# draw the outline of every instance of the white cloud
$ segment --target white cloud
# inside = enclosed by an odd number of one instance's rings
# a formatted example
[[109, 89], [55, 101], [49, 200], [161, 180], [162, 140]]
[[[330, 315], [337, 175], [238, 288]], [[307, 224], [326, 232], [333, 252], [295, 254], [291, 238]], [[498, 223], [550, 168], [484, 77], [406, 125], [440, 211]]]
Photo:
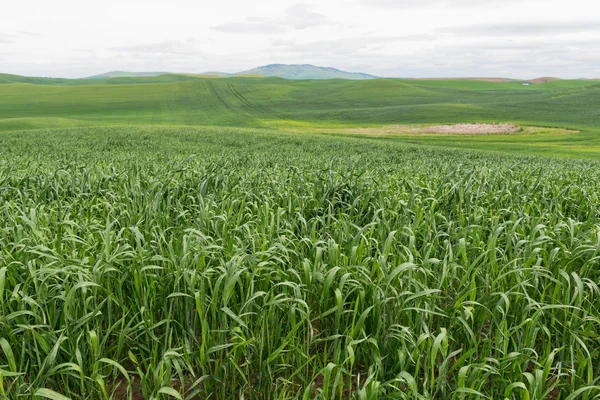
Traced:
[[0, 19], [0, 71], [28, 75], [77, 77], [91, 75], [109, 70], [132, 70], [194, 72], [213, 70], [236, 72], [271, 63], [311, 63], [386, 76], [503, 76], [528, 78], [538, 75], [556, 75], [564, 77], [600, 76], [600, 51], [596, 51], [600, 42], [600, 8], [591, 0], [336, 0], [299, 2], [295, 0], [231, 0], [224, 2], [200, 0], [104, 0], [100, 6], [74, 0], [30, 1], [5, 3]]
[[[519, 2], [524, 0], [504, 0], [500, 1], [496, 0], [358, 0], [360, 4], [369, 7], [398, 8], [430, 8], [433, 6], [462, 7], [501, 7], [507, 4]], [[525, 0], [525, 2], [529, 1], [530, 3], [533, 1], [542, 2], [545, 0]]]
[[129, 46], [117, 46], [108, 49], [121, 54], [126, 54], [133, 57], [156, 56], [171, 56], [175, 55], [185, 57], [191, 57], [196, 58], [202, 55], [202, 53], [197, 47], [194, 40], [181, 41], [170, 40], [153, 43], [147, 43]]
[[11, 44], [16, 43], [16, 39], [14, 35], [4, 34], [0, 33], [0, 43], [9, 44]]
[[440, 33], [447, 33], [465, 36], [500, 36], [504, 37], [513, 36], [561, 36], [567, 34], [577, 34], [581, 35], [592, 34], [600, 34], [600, 23], [596, 21], [572, 21], [564, 22], [557, 20], [557, 21], [536, 22], [506, 23], [500, 24], [496, 23], [488, 24], [461, 25], [442, 28], [436, 31]]
[[220, 25], [212, 26], [213, 30], [227, 33], [244, 34], [282, 34], [292, 29], [301, 30], [316, 27], [329, 25], [333, 22], [326, 16], [313, 11], [311, 4], [300, 3], [291, 6], [284, 10], [282, 14], [274, 18], [247, 17], [242, 21], [225, 23]]

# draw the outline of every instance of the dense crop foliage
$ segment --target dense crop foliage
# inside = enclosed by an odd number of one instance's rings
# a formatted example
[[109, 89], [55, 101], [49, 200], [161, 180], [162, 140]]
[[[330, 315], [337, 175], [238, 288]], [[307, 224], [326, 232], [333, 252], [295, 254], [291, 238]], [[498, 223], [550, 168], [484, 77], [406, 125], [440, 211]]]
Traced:
[[594, 399], [600, 392], [600, 202], [599, 163], [504, 156], [412, 146], [377, 140], [222, 129], [96, 128], [88, 130], [32, 131], [0, 135], [0, 397], [65, 399], [147, 398], [280, 399], [286, 398], [359, 399]]

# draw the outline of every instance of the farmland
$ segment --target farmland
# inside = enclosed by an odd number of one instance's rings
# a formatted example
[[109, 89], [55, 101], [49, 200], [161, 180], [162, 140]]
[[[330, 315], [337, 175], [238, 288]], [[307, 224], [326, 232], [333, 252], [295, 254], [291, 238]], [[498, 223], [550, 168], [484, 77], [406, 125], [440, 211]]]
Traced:
[[[78, 81], [0, 76], [0, 180], [0, 398], [97, 399], [179, 398], [184, 399], [597, 399], [600, 392], [600, 161], [600, 85], [591, 81], [557, 81], [528, 86], [513, 83], [391, 80], [347, 81], [287, 81], [275, 78], [198, 78], [191, 76], [168, 76]], [[508, 135], [362, 134], [355, 129], [397, 125], [420, 126], [474, 122], [515, 124], [536, 129]]]
[[346, 128], [383, 126], [393, 124], [440, 124], [474, 122], [497, 122], [546, 127], [559, 127], [582, 131], [578, 135], [543, 134], [503, 137], [453, 138], [427, 137], [394, 137], [393, 140], [433, 145], [490, 149], [527, 154], [564, 155], [596, 157], [600, 150], [599, 127], [600, 109], [593, 104], [600, 104], [600, 84], [596, 81], [573, 80], [555, 81], [538, 85], [524, 86], [519, 83], [500, 83], [473, 81], [429, 81], [382, 79], [363, 81], [327, 80], [321, 81], [291, 81], [278, 78], [245, 78], [209, 79], [183, 75], [166, 75], [154, 77], [77, 80], [61, 80], [0, 75], [0, 103], [0, 131], [54, 127], [145, 125], [180, 126], [226, 126], [308, 131], [326, 128]]

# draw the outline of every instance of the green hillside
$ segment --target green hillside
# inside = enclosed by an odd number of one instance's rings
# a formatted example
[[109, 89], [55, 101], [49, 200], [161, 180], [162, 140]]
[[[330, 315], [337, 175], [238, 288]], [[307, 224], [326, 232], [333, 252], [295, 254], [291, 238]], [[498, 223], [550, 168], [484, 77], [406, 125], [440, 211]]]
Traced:
[[[580, 107], [581, 104], [595, 104], [600, 95], [600, 84], [588, 81], [559, 81], [529, 86], [501, 83], [462, 81], [413, 81], [393, 79], [382, 79], [362, 81], [332, 80], [293, 81], [276, 78], [239, 78], [207, 79], [200, 76], [168, 74], [156, 77], [128, 78], [115, 78], [100, 80], [46, 80], [42, 78], [3, 78], [12, 81], [0, 86], [0, 118], [55, 117], [133, 124], [162, 123], [166, 124], [263, 126], [271, 122], [291, 125], [295, 122], [304, 122], [319, 125], [355, 125], [464, 122], [509, 121], [576, 128], [597, 125], [600, 111], [592, 107]], [[35, 83], [27, 86], [19, 83]]]
[[72, 80], [33, 78], [4, 75], [0, 78], [5, 83], [0, 85], [0, 131], [63, 126], [114, 125], [169, 125], [257, 127], [290, 130], [316, 130], [408, 124], [443, 124], [477, 122], [510, 122], [525, 125], [565, 128], [582, 131], [578, 134], [529, 137], [525, 135], [505, 137], [448, 137], [396, 136], [393, 140], [406, 140], [414, 143], [425, 142], [437, 145], [496, 148], [492, 143], [501, 142], [520, 143], [513, 151], [555, 152], [557, 147], [563, 145], [578, 153], [595, 154], [598, 144], [598, 128], [600, 124], [600, 108], [588, 106], [600, 103], [600, 83], [593, 81], [562, 80], [527, 86], [515, 83], [499, 83], [475, 81], [428, 81], [389, 79], [378, 79], [358, 81], [342, 80], [288, 80], [274, 77], [260, 78], [239, 77], [211, 79], [196, 75], [167, 74], [155, 77], [131, 77], [88, 80]]
[[59, 78], [31, 77], [9, 74], [0, 73], [0, 84], [15, 83], [24, 83], [45, 85], [68, 84], [74, 80]]
[[6, 74], [0, 74], [0, 84], [19, 83], [24, 83], [40, 85], [75, 86], [103, 85], [106, 84], [141, 84], [160, 83], [177, 82], [197, 79], [204, 76], [197, 75], [179, 74], [164, 74], [156, 76], [144, 76], [140, 77], [134, 76], [110, 77], [102, 77], [79, 79], [49, 78], [28, 77]]

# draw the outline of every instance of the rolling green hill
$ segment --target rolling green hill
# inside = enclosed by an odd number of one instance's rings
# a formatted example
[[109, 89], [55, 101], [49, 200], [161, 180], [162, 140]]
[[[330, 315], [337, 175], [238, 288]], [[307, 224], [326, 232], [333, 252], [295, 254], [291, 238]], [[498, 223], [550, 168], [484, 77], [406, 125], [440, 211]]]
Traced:
[[62, 84], [68, 84], [73, 80], [61, 78], [37, 77], [32, 77], [0, 73], [0, 84], [13, 83], [25, 83], [45, 85]]
[[176, 82], [194, 80], [204, 76], [181, 74], [166, 74], [155, 76], [149, 76], [137, 77], [133, 76], [113, 77], [101, 77], [85, 79], [46, 78], [40, 77], [28, 77], [16, 75], [4, 74], [0, 74], [0, 84], [19, 83], [23, 83], [39, 85], [74, 86], [105, 85], [103, 84], [144, 84], [159, 83]]
[[167, 74], [154, 77], [130, 77], [78, 80], [31, 78], [7, 75], [0, 77], [0, 131], [64, 126], [131, 125], [167, 125], [255, 127], [285, 130], [316, 130], [408, 124], [443, 124], [477, 122], [509, 122], [524, 125], [565, 128], [583, 131], [578, 134], [548, 137], [536, 135], [536, 140], [527, 140], [527, 135], [504, 137], [451, 137], [395, 136], [394, 140], [458, 146], [494, 148], [492, 141], [520, 142], [518, 146], [511, 146], [510, 151], [556, 152], [557, 146], [571, 146], [576, 153], [595, 154], [599, 142], [600, 109], [589, 105], [600, 103], [600, 85], [597, 81], [560, 80], [528, 86], [510, 82], [502, 83], [464, 80], [441, 81], [388, 79], [353, 80], [288, 80], [275, 77], [260, 78], [238, 77], [212, 79], [196, 75]]

